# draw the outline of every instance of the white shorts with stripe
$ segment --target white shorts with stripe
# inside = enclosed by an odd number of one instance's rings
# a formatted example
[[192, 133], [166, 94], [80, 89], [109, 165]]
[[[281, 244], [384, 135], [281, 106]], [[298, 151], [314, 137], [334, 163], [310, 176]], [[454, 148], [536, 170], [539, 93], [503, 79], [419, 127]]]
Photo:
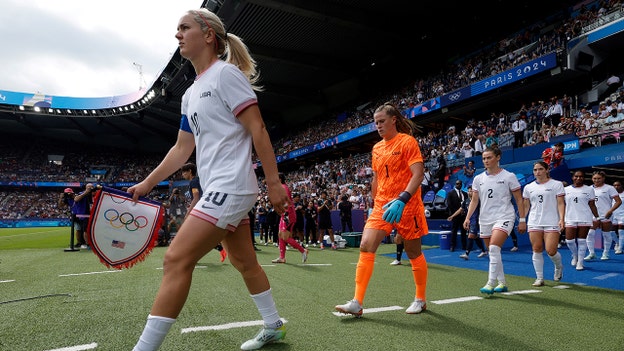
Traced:
[[239, 225], [249, 224], [249, 218], [248, 213], [256, 203], [257, 194], [243, 195], [236, 195], [210, 191], [203, 194], [201, 198], [191, 211], [190, 215], [209, 222], [222, 229], [226, 229], [229, 231], [234, 232]]

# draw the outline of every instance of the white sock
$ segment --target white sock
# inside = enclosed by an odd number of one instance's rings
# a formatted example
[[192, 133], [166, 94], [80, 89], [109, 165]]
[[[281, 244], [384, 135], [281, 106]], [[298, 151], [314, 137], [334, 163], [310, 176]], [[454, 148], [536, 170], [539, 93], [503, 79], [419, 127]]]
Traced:
[[578, 238], [578, 261], [582, 261], [584, 259], [587, 249], [587, 240], [582, 238]]
[[[578, 252], [578, 248], [575, 240], [574, 239], [570, 240], [566, 239], [566, 244], [572, 255], [577, 261], [579, 256]], [[581, 259], [583, 259], [583, 256], [581, 256]]]
[[603, 255], [608, 255], [609, 252], [611, 248], [613, 239], [613, 231], [604, 231], [602, 232], [603, 242]]
[[618, 230], [619, 238], [618, 242], [619, 244], [619, 250], [622, 251], [624, 250], [624, 229], [620, 229]]
[[168, 317], [153, 316], [150, 314], [148, 316], [146, 324], [142, 334], [139, 339], [132, 351], [153, 351], [158, 350], [171, 327], [176, 320]]
[[488, 284], [495, 286], [497, 280], [499, 284], [506, 284], [504, 275], [502, 258], [501, 253], [501, 248], [495, 245], [489, 245], [489, 265]]
[[539, 252], [533, 252], [532, 256], [532, 260], [537, 279], [541, 279], [542, 280], [544, 279], [543, 268], [544, 264], [543, 253]]
[[588, 233], [586, 241], [587, 243], [587, 249], [589, 253], [589, 254], [593, 255], [595, 254], [594, 250], [595, 238], [595, 229], [590, 229]]
[[549, 255], [550, 258], [554, 264], [555, 268], [560, 269], [562, 266], [562, 260], [561, 255], [558, 251], [555, 255], [551, 256]]
[[251, 296], [256, 305], [259, 312], [262, 317], [266, 328], [279, 328], [282, 324], [282, 322], [277, 311], [273, 297], [271, 289], [267, 289], [269, 290]]

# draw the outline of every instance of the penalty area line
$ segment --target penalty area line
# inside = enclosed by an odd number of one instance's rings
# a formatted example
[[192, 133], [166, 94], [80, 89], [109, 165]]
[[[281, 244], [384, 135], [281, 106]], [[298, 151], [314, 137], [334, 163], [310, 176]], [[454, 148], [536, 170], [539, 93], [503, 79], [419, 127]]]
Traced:
[[[215, 330], [225, 330], [253, 326], [260, 326], [264, 325], [263, 320], [254, 320], [256, 321], [251, 321], [235, 322], [218, 325], [193, 327], [180, 329], [182, 334], [186, 333], [195, 332]], [[287, 319], [281, 318], [282, 322], [285, 324], [289, 321], [285, 320]]]

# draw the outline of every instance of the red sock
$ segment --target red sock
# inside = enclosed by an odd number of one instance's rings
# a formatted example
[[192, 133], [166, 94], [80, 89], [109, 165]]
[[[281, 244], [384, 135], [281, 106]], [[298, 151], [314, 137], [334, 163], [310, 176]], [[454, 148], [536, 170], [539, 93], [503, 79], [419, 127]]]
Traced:
[[305, 249], [294, 239], [291, 237], [286, 240], [286, 243], [290, 244], [292, 247], [296, 249], [302, 253], [303, 253]]
[[279, 246], [280, 258], [283, 259], [285, 258], [286, 246], [286, 242], [281, 238], [279, 238]]

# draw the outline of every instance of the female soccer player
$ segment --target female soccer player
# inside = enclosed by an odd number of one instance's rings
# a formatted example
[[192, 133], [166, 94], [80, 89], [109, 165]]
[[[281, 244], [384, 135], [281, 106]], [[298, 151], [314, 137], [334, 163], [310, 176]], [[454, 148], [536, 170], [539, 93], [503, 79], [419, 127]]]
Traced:
[[554, 265], [554, 281], [560, 281], [563, 273], [563, 268], [561, 255], [558, 251], [559, 236], [564, 227], [565, 201], [564, 202], [565, 190], [562, 182], [550, 178], [549, 171], [549, 165], [544, 161], [537, 161], [533, 167], [534, 181], [526, 185], [523, 190], [524, 208], [529, 210], [528, 227], [533, 253], [532, 260], [536, 275], [536, 280], [532, 285], [536, 287], [544, 285], [544, 262], [543, 251], [545, 246], [547, 253]]
[[[180, 54], [191, 62], [197, 74], [194, 82], [187, 90], [182, 99], [180, 128], [176, 142], [158, 166], [140, 183], [128, 189], [135, 199], [150, 192], [153, 187], [181, 167], [189, 158], [195, 148], [198, 172], [204, 194], [180, 229], [165, 255], [162, 281], [143, 332], [134, 348], [135, 351], [157, 350], [183, 307], [189, 292], [193, 270], [197, 262], [221, 241], [228, 253], [232, 264], [240, 273], [263, 319], [264, 326], [256, 336], [242, 344], [241, 350], [255, 350], [267, 344], [284, 338], [285, 330], [276, 308], [267, 276], [259, 264], [250, 237], [248, 210], [255, 204], [258, 191], [257, 180], [252, 166], [251, 151], [253, 146], [261, 161], [267, 183], [269, 198], [278, 213], [283, 213], [290, 201], [279, 179], [274, 152], [259, 110], [254, 90], [257, 77], [254, 61], [240, 38], [226, 31], [222, 22], [214, 13], [203, 9], [188, 11], [179, 21], [175, 37], [179, 43]], [[215, 298], [214, 294], [207, 293], [207, 298]]]
[[473, 188], [473, 194], [463, 226], [468, 230], [470, 223], [470, 218], [480, 203], [480, 212], [479, 221], [481, 236], [488, 246], [489, 252], [489, 267], [488, 280], [485, 286], [480, 289], [481, 293], [490, 294], [508, 291], [505, 278], [501, 253], [502, 246], [513, 228], [515, 221], [515, 211], [512, 201], [512, 197], [517, 204], [519, 216], [518, 231], [523, 234], [526, 230], [526, 214], [521, 195], [521, 187], [515, 175], [500, 167], [501, 151], [497, 146], [490, 146], [483, 152], [482, 157], [485, 171], [476, 176], [472, 184]]
[[600, 260], [608, 260], [612, 242], [614, 239], [613, 235], [611, 218], [614, 211], [621, 205], [622, 201], [619, 196], [617, 190], [611, 185], [605, 183], [606, 175], [604, 171], [595, 171], [592, 176], [592, 180], [596, 199], [596, 205], [599, 215], [596, 219], [594, 227], [589, 231], [587, 239], [589, 253], [585, 260], [595, 259], [594, 244], [595, 229], [599, 228], [602, 230], [603, 242], [603, 252]]
[[284, 174], [280, 172], [279, 176], [281, 183], [291, 201], [286, 211], [282, 215], [280, 219], [278, 237], [279, 235], [279, 257], [273, 260], [272, 263], [286, 263], [285, 255], [286, 251], [286, 244], [290, 244], [294, 248], [301, 252], [302, 256], [302, 261], [304, 264], [307, 260], [308, 254], [308, 250], [302, 247], [297, 241], [292, 238], [292, 232], [296, 222], [296, 213], [290, 190], [286, 183]]
[[572, 180], [573, 184], [565, 187], [565, 200], [566, 204], [565, 211], [565, 229], [566, 243], [572, 255], [571, 265], [579, 271], [584, 269], [584, 259], [587, 248], [587, 240], [588, 232], [592, 226], [592, 214], [596, 219], [598, 216], [598, 211], [595, 204], [595, 193], [593, 187], [584, 184], [585, 173], [581, 170], [578, 170], [573, 173]]
[[374, 200], [374, 207], [365, 224], [360, 245], [360, 253], [355, 276], [355, 291], [354, 298], [345, 304], [335, 306], [336, 311], [361, 317], [363, 311], [362, 306], [368, 284], [373, 273], [376, 252], [383, 238], [389, 235], [394, 227], [403, 239], [405, 251], [411, 263], [415, 287], [415, 298], [405, 313], [412, 314], [420, 313], [426, 309], [426, 299], [427, 267], [425, 257], [421, 249], [421, 237], [429, 233], [421, 194], [421, 183], [424, 177], [424, 166], [417, 140], [413, 137], [414, 129], [410, 121], [404, 117], [396, 107], [389, 103], [385, 103], [376, 109], [374, 116], [374, 123], [382, 140], [375, 144], [372, 151], [372, 161], [373, 177], [371, 183], [371, 188]]
[[[615, 250], [615, 254], [622, 254], [624, 249], [624, 205], [620, 205], [613, 213], [612, 223], [617, 235], [618, 239], [618, 244]], [[624, 201], [624, 188], [621, 181], [613, 181], [613, 187], [617, 190], [620, 201]]]

